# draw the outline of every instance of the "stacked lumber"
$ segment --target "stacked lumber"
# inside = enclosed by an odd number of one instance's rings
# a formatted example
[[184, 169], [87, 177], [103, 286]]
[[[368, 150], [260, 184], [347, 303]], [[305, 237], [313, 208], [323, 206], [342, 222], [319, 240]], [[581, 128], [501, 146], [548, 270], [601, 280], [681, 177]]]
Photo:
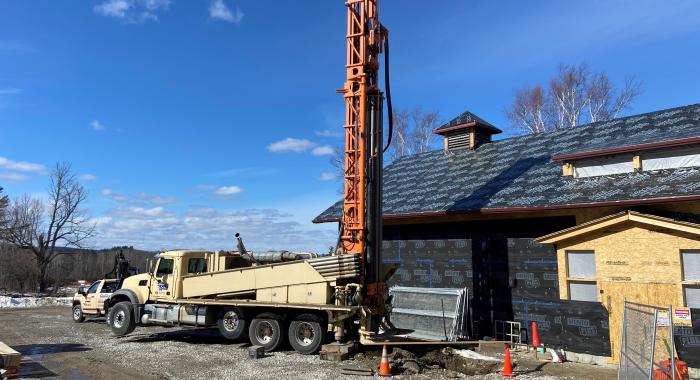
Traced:
[[2, 376], [11, 375], [17, 373], [18, 371], [21, 359], [21, 354], [4, 343], [0, 341], [0, 368], [6, 371]]

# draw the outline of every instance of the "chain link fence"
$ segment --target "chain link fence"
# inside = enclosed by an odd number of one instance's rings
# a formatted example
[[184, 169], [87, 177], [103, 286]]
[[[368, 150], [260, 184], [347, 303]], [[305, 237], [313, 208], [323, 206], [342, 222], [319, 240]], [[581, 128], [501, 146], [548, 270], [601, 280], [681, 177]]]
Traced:
[[675, 356], [672, 333], [673, 327], [671, 307], [660, 307], [630, 302], [625, 299], [620, 348], [620, 361], [618, 373], [618, 380], [647, 380], [659, 378], [676, 379]]

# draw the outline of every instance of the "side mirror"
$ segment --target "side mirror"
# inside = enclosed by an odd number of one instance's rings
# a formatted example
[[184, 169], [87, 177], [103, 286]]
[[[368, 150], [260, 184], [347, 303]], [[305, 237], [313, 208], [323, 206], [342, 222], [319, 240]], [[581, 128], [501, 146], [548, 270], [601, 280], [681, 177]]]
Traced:
[[80, 286], [78, 289], [78, 293], [84, 296], [87, 294], [87, 290], [84, 286]]
[[147, 263], [147, 268], [148, 273], [149, 273], [153, 274], [153, 270], [152, 265], [153, 267], [153, 262], [152, 258], [148, 258]]

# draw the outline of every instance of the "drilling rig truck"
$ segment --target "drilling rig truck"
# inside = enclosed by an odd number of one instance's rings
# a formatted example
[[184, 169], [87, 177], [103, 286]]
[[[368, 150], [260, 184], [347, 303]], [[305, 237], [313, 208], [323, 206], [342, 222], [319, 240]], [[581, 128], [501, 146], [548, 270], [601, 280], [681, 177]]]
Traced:
[[128, 277], [108, 301], [110, 329], [117, 336], [129, 334], [139, 325], [183, 325], [218, 328], [224, 338], [237, 339], [247, 335], [251, 343], [272, 352], [287, 340], [296, 351], [306, 354], [318, 352], [330, 331], [338, 343], [350, 340], [366, 343], [392, 328], [388, 318], [389, 299], [385, 283], [392, 269], [382, 266], [381, 249], [382, 216], [381, 211], [381, 189], [383, 142], [383, 106], [384, 94], [379, 87], [379, 56], [384, 51], [385, 63], [384, 69], [389, 126], [388, 146], [391, 139], [392, 122], [388, 67], [388, 30], [379, 22], [377, 0], [347, 0], [346, 67], [346, 83], [338, 92], [343, 94], [345, 104], [344, 197], [339, 240], [334, 254], [320, 257], [283, 251], [258, 254], [248, 253], [238, 236], [238, 252], [214, 252], [181, 250], [161, 252], [149, 272]]

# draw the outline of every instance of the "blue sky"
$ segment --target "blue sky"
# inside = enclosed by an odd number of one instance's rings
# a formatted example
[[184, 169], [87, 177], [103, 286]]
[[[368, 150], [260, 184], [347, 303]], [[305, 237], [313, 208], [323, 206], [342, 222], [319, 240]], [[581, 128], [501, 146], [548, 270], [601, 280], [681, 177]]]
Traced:
[[[47, 172], [56, 161], [70, 161], [91, 194], [86, 208], [98, 227], [95, 248], [126, 244], [149, 249], [177, 248], [233, 249], [233, 234], [241, 231], [250, 247], [324, 251], [335, 241], [335, 225], [313, 225], [309, 220], [338, 198], [339, 180], [330, 179], [329, 148], [342, 144], [343, 102], [335, 90], [343, 86], [345, 57], [345, 9], [342, 1], [289, 2], [241, 0], [109, 0], [61, 2], [49, 1], [5, 1], [0, 4], [0, 184], [11, 197], [27, 194], [42, 197], [46, 193]], [[559, 63], [588, 63], [594, 70], [605, 70], [617, 84], [630, 74], [643, 82], [644, 91], [629, 113], [638, 113], [699, 102], [700, 64], [700, 9], [694, 1], [591, 1], [583, 2], [447, 1], [383, 1], [380, 16], [391, 33], [392, 97], [397, 108], [437, 111], [445, 121], [468, 109], [505, 130], [504, 136], [516, 134], [503, 114], [516, 87], [547, 81]]]

